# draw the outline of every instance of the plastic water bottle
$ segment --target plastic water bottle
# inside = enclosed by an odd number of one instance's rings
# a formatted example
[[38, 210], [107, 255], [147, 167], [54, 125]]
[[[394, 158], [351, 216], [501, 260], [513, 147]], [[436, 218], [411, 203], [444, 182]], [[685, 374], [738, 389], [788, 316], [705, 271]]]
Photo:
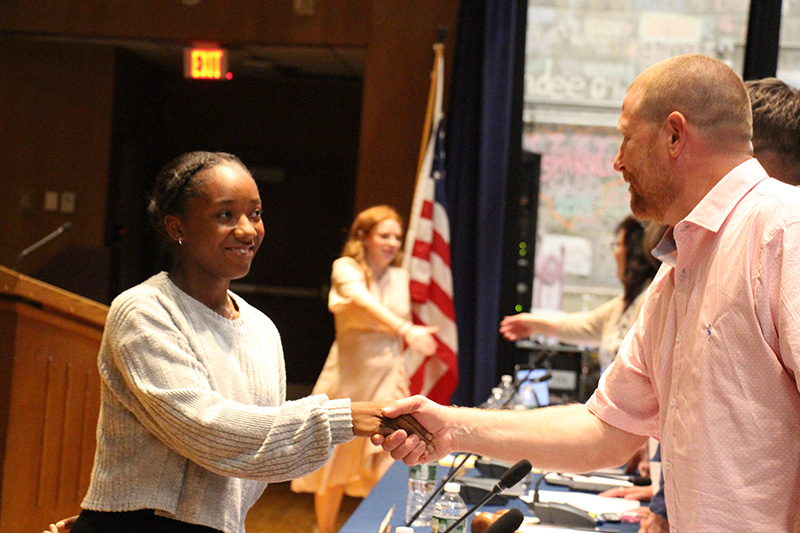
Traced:
[[[445, 531], [460, 518], [465, 514], [467, 510], [466, 505], [460, 495], [460, 484], [452, 482], [445, 484], [444, 491], [444, 495], [436, 502], [431, 520], [432, 533], [442, 533]], [[454, 533], [464, 533], [466, 530], [466, 520], [453, 530]]]
[[[436, 488], [437, 467], [436, 463], [429, 463], [410, 467], [409, 471], [408, 488], [408, 494], [406, 512], [406, 522], [408, 522], [420, 508], [429, 498]], [[433, 506], [429, 505], [412, 524], [412, 526], [426, 526], [430, 525]]]
[[499, 387], [493, 387], [491, 393], [487, 401], [480, 406], [487, 409], [501, 409], [501, 399], [503, 390]]
[[509, 409], [513, 408], [513, 400], [516, 394], [516, 391], [513, 382], [513, 377], [510, 375], [502, 375], [499, 386], [502, 390], [498, 408], [502, 408]]

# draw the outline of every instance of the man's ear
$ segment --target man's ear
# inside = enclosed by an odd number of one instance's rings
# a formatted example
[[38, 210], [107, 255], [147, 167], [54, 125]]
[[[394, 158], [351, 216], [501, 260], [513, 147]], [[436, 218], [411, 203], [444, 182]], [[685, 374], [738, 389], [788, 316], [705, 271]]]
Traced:
[[669, 153], [671, 157], [677, 157], [681, 152], [687, 140], [687, 122], [683, 114], [677, 111], [674, 111], [667, 117], [666, 124], [667, 131], [670, 139], [669, 146]]

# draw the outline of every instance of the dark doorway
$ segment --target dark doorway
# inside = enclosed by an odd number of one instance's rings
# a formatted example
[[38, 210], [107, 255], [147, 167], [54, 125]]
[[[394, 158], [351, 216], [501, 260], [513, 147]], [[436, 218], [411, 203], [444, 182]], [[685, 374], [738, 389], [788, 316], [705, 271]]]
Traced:
[[253, 172], [263, 199], [266, 236], [250, 274], [235, 285], [234, 290], [273, 319], [282, 334], [289, 382], [313, 384], [322, 366], [334, 334], [332, 318], [326, 307], [331, 263], [338, 256], [353, 214], [362, 86], [361, 77], [316, 76], [293, 71], [282, 71], [259, 75], [235, 75], [231, 81], [185, 80], [179, 65], [166, 65], [122, 48], [117, 52], [108, 227], [107, 235], [112, 252], [112, 294], [116, 294], [167, 267], [154, 233], [149, 229], [145, 211], [148, 193], [157, 170], [178, 154], [192, 150], [226, 151], [238, 155]]

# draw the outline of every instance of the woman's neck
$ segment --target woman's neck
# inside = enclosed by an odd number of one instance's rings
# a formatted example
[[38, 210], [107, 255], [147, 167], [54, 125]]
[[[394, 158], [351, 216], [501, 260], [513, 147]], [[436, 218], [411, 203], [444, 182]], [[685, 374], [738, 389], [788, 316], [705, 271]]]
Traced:
[[189, 274], [178, 266], [169, 273], [170, 280], [184, 292], [200, 302], [213, 311], [227, 318], [233, 318], [236, 311], [235, 306], [228, 294], [229, 284], [229, 280], [213, 279], [203, 276], [198, 276]]
[[370, 261], [367, 257], [366, 262], [371, 271], [373, 278], [376, 282], [384, 276], [388, 269], [388, 265], [380, 266], [376, 265], [373, 261]]

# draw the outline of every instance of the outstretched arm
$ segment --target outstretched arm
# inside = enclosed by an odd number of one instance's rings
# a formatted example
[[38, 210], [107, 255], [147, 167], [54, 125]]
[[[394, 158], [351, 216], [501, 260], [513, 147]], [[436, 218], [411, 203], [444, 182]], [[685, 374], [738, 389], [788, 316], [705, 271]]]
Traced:
[[538, 334], [550, 336], [556, 336], [558, 331], [558, 323], [556, 319], [550, 317], [538, 316], [528, 313], [517, 313], [519, 314], [504, 317], [500, 324], [499, 331], [507, 340], [512, 341], [530, 337]]
[[498, 411], [469, 408], [443, 407], [421, 396], [416, 396], [393, 403], [390, 408], [384, 409], [384, 414], [390, 418], [410, 413], [431, 433], [434, 450], [432, 452], [416, 439], [408, 439], [403, 431], [397, 431], [387, 436], [373, 436], [372, 443], [382, 445], [395, 459], [411, 464], [436, 460], [454, 451], [473, 452], [512, 462], [525, 458], [541, 469], [566, 472], [586, 472], [600, 468], [616, 466], [625, 462], [636, 449], [646, 441], [646, 437], [632, 434], [605, 423], [593, 414], [582, 403], [524, 411]]

